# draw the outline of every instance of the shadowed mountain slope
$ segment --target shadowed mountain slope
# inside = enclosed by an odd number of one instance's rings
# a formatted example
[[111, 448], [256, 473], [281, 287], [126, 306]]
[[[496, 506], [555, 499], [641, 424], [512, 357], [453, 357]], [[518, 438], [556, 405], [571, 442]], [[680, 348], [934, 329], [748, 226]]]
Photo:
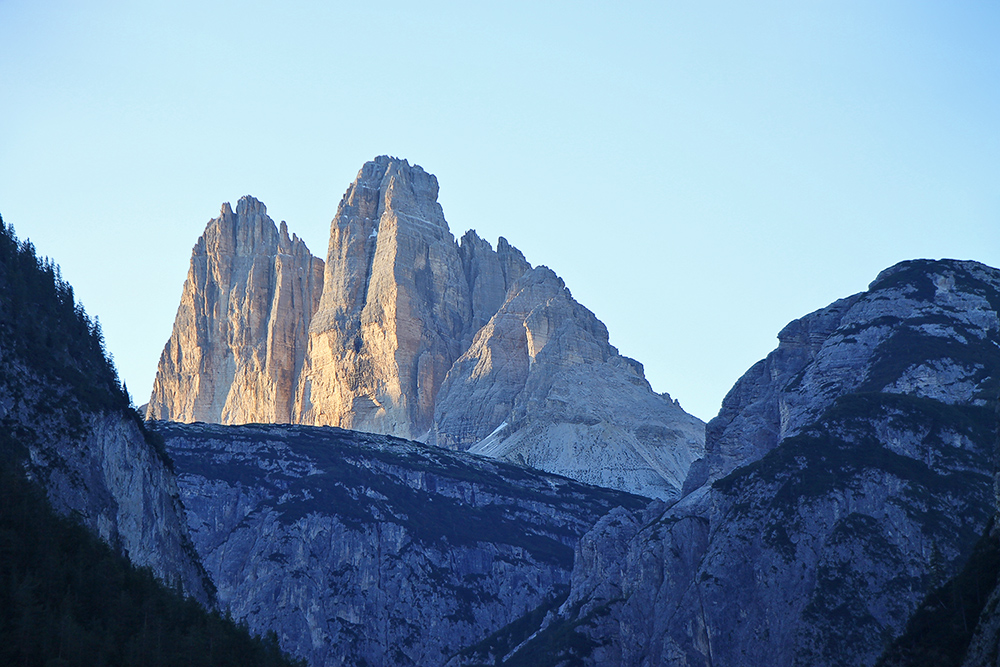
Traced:
[[533, 637], [520, 651], [535, 664], [611, 664], [634, 665], [872, 665], [931, 589], [963, 566], [995, 511], [993, 478], [997, 427], [996, 401], [1000, 384], [1000, 271], [972, 262], [922, 260], [903, 263], [881, 273], [868, 290], [794, 322], [782, 331], [778, 349], [748, 371], [728, 395], [718, 418], [708, 425], [707, 454], [686, 497], [670, 508], [652, 505], [644, 512], [620, 512], [601, 521], [578, 545], [571, 593], [559, 609], [524, 635]]
[[157, 664], [166, 666], [265, 665], [272, 667], [294, 664], [279, 652], [276, 641], [253, 638], [242, 628], [201, 606], [215, 593], [189, 539], [173, 471], [161, 441], [145, 429], [105, 352], [99, 325], [88, 317], [54, 264], [37, 256], [30, 242], [20, 242], [0, 219], [0, 664], [60, 666]]
[[265, 425], [230, 426], [152, 422], [175, 462], [194, 543], [218, 590], [219, 603], [257, 632], [276, 631], [284, 647], [318, 665], [388, 664], [440, 666], [456, 653], [569, 588], [575, 543], [603, 515], [615, 507], [641, 508], [645, 499], [512, 465], [385, 436], [321, 427]]
[[170, 463], [159, 442], [145, 431], [142, 419], [133, 409], [104, 350], [100, 328], [74, 300], [72, 288], [59, 277], [56, 266], [37, 257], [30, 242], [17, 242], [12, 228], [2, 227], [0, 234], [0, 441], [9, 459], [23, 460], [27, 473], [44, 487], [50, 503], [60, 514], [73, 515], [137, 565], [150, 567], [159, 578], [206, 602], [209, 598], [197, 558], [192, 556]]

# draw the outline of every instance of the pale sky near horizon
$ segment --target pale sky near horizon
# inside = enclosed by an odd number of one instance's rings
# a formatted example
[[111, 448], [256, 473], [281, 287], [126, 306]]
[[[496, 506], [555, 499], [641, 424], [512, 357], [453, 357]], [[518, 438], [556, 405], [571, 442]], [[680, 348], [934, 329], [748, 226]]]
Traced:
[[654, 390], [668, 392], [692, 413], [708, 421], [738, 377], [777, 345], [776, 333], [789, 321], [867, 287], [883, 267], [917, 257], [973, 259], [1000, 268], [1000, 2], [503, 2], [149, 2], [0, 0], [0, 215], [59, 265], [89, 313], [100, 317], [110, 351], [137, 404], [147, 400], [160, 353], [170, 333], [193, 244], [223, 203], [252, 193], [324, 258], [330, 223], [343, 192], [365, 161], [383, 153], [403, 157], [438, 176], [443, 209], [456, 238], [471, 227], [492, 243], [503, 235], [533, 263], [549, 265], [610, 330], [612, 344], [643, 363]]

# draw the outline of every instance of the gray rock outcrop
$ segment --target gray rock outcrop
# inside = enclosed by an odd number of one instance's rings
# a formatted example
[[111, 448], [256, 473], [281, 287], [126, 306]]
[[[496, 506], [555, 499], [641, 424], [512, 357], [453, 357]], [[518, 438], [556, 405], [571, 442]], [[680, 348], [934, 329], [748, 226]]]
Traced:
[[26, 430], [20, 431], [23, 442], [30, 442], [28, 474], [41, 482], [54, 509], [59, 513], [76, 518], [138, 567], [148, 567], [166, 585], [176, 587], [206, 604], [213, 600], [213, 587], [192, 547], [184, 519], [185, 515], [175, 477], [167, 461], [156, 453], [137, 422], [113, 411], [84, 413], [82, 424], [65, 431], [50, 419], [32, 425], [43, 429], [26, 438]]
[[322, 292], [323, 262], [312, 256], [300, 238], [289, 235], [284, 221], [278, 229], [261, 203], [251, 197], [242, 197], [234, 213], [228, 203], [223, 205], [219, 217], [211, 220], [195, 246], [172, 333], [161, 356], [147, 412], [147, 418], [231, 423], [292, 421], [296, 386], [307, 353], [309, 324]]
[[1000, 272], [975, 262], [909, 261], [882, 272], [866, 292], [841, 301], [784, 329], [778, 350], [748, 372], [729, 395], [718, 419], [709, 424], [704, 482], [671, 507], [658, 505], [600, 522], [578, 545], [571, 593], [560, 609], [524, 633], [524, 652], [538, 665], [573, 660], [586, 664], [657, 665], [872, 665], [939, 577], [959, 570], [994, 513], [993, 470], [998, 425], [995, 409], [1000, 378]]
[[275, 232], [260, 203], [248, 198], [210, 223], [196, 248], [172, 335], [164, 351], [147, 411], [148, 418], [222, 423], [279, 422], [335, 426], [403, 437], [509, 460], [593, 483], [664, 499], [677, 498], [689, 467], [703, 453], [704, 425], [668, 397], [652, 392], [638, 363], [619, 355], [600, 320], [574, 300], [559, 278], [546, 267], [533, 267], [502, 237], [495, 248], [470, 230], [456, 243], [437, 201], [437, 178], [407, 161], [383, 156], [365, 164], [345, 194], [332, 221], [326, 265], [310, 256], [302, 243]]
[[[719, 414], [706, 426], [706, 441], [712, 443], [704, 458], [695, 462], [685, 483], [686, 493], [728, 474], [738, 467], [755, 461], [772, 449], [787, 435], [794, 433], [804, 422], [802, 415], [794, 414], [793, 405], [811, 406], [811, 413], [816, 414], [830, 404], [831, 397], [837, 395], [838, 378], [852, 366], [857, 370], [865, 364], [866, 358], [855, 356], [855, 351], [827, 344], [831, 335], [840, 327], [844, 314], [861, 296], [856, 295], [841, 300], [792, 322], [778, 333], [779, 347], [752, 367], [739, 379], [723, 400]], [[811, 378], [824, 377], [821, 381], [803, 384], [807, 371]], [[817, 396], [814, 389], [826, 385], [827, 395]], [[824, 358], [816, 360], [822, 352]]]
[[366, 164], [345, 195], [332, 222], [322, 301], [310, 327], [310, 358], [302, 378], [298, 421], [424, 439], [432, 426], [435, 396], [449, 368], [461, 352], [461, 342], [471, 321], [469, 292], [456, 244], [437, 201], [437, 178], [406, 162], [383, 157]]
[[654, 393], [644, 378], [641, 364], [620, 355], [609, 343], [607, 329], [592, 313], [574, 300], [558, 276], [543, 266], [525, 273], [508, 292], [508, 298], [449, 372], [436, 404], [436, 439], [438, 443], [469, 449], [474, 453], [505, 459], [601, 486], [631, 490], [662, 499], [676, 499], [692, 461], [702, 455], [703, 424], [666, 397]]
[[183, 425], [159, 422], [150, 424], [163, 438], [175, 463], [194, 543], [217, 588], [220, 605], [256, 632], [276, 631], [285, 650], [308, 659], [310, 665], [440, 665], [519, 617], [567, 591], [576, 541], [599, 517], [616, 507], [641, 508], [645, 499], [502, 463], [385, 436], [346, 431], [332, 427]]

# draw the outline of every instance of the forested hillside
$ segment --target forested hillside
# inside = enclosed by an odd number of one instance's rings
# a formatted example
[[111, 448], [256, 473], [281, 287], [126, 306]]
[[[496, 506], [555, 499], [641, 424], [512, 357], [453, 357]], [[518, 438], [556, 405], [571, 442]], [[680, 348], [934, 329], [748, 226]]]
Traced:
[[[159, 473], [170, 467], [159, 440], [145, 430], [105, 350], [99, 324], [88, 317], [54, 263], [38, 256], [31, 242], [17, 240], [14, 230], [0, 220], [0, 665], [149, 665], [295, 665], [281, 653], [273, 634], [262, 640], [182, 592], [182, 568], [162, 570], [177, 573], [175, 590], [164, 585], [149, 567], [137, 567], [123, 554], [140, 552], [128, 543], [157, 536], [142, 517], [126, 516], [131, 509], [159, 509], [149, 498], [160, 492], [169, 499], [171, 490], [142, 489], [142, 503], [112, 493], [79, 464], [113, 450], [113, 445], [95, 440], [102, 432], [93, 425], [100, 419], [123, 421], [146, 457], [124, 462], [140, 470], [152, 459]], [[110, 546], [82, 524], [89, 518], [106, 526], [115, 519], [122, 525], [109, 529]], [[101, 516], [87, 516], [90, 506], [77, 498], [89, 492], [98, 494], [88, 502], [108, 505]], [[62, 499], [63, 515], [53, 510], [52, 493], [72, 491]], [[128, 521], [141, 524], [135, 536], [129, 535]], [[172, 543], [191, 544], [187, 537], [174, 535]], [[196, 570], [197, 560], [190, 556], [185, 567]], [[189, 591], [205, 596], [207, 591], [188, 585]], [[97, 464], [106, 468], [116, 462], [103, 458]], [[176, 530], [178, 524], [163, 523], [165, 531]], [[161, 478], [144, 478], [148, 485]]]

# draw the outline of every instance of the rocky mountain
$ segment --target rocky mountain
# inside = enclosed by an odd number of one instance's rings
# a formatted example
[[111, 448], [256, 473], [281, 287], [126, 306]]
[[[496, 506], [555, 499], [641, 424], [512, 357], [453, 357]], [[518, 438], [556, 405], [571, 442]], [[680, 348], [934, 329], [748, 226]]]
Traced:
[[574, 549], [581, 535], [612, 508], [640, 509], [645, 499], [508, 464], [389, 437], [325, 427], [265, 425], [233, 426], [157, 422], [150, 425], [162, 437], [175, 464], [195, 546], [216, 585], [220, 604], [256, 632], [276, 630], [284, 648], [318, 665], [443, 665], [452, 657], [525, 614], [550, 604], [569, 589]]
[[258, 201], [244, 197], [233, 214], [226, 205], [196, 245], [173, 332], [162, 355], [147, 413], [151, 419], [224, 423], [277, 422], [335, 426], [398, 436], [523, 463], [551, 472], [658, 498], [677, 498], [691, 462], [703, 455], [704, 425], [665, 395], [655, 394], [645, 380], [641, 364], [617, 354], [601, 321], [573, 299], [561, 280], [546, 267], [533, 267], [502, 237], [495, 248], [470, 230], [456, 243], [437, 200], [437, 178], [407, 161], [383, 156], [365, 164], [343, 197], [332, 223], [326, 263], [311, 257], [302, 243], [275, 228]]
[[309, 324], [322, 292], [323, 262], [313, 256], [298, 236], [289, 237], [284, 221], [278, 229], [267, 215], [265, 205], [250, 197], [240, 199], [235, 214], [228, 203], [223, 205], [219, 217], [212, 219], [194, 248], [172, 334], [162, 354], [147, 411], [148, 418], [211, 422], [289, 422], [293, 420], [296, 384], [306, 357]]
[[[652, 392], [639, 363], [619, 355], [609, 343], [607, 329], [593, 314], [575, 301], [558, 277], [546, 267], [537, 267], [522, 275], [509, 292], [508, 298], [450, 370], [436, 402], [436, 442], [456, 446], [470, 445], [470, 452], [518, 462], [601, 486], [633, 490], [647, 496], [675, 500], [691, 464], [702, 452], [703, 424], [668, 398]], [[499, 426], [489, 433], [484, 426], [499, 422]]]
[[[509, 266], [511, 281], [528, 267], [519, 253], [506, 245], [507, 257], [498, 256], [489, 245], [469, 236], [463, 253], [450, 232], [437, 198], [437, 178], [406, 162], [383, 157], [365, 165], [345, 195], [332, 222], [323, 297], [310, 329], [310, 364], [302, 380], [301, 411], [304, 423], [333, 425], [426, 440], [433, 424], [435, 398], [446, 374], [474, 332], [475, 306], [493, 313], [506, 290], [508, 277], [502, 269]], [[465, 270], [477, 269], [475, 277]]]
[[[45, 607], [32, 595], [58, 586], [32, 584], [22, 531], [35, 510], [11, 515], [26, 473], [59, 512], [80, 522], [138, 565], [200, 601], [211, 600], [256, 631], [274, 631], [276, 640], [247, 646], [278, 664], [276, 642], [313, 664], [742, 666], [761, 665], [995, 666], [1000, 649], [1000, 476], [1000, 271], [973, 262], [916, 260], [883, 271], [868, 289], [792, 322], [779, 333], [779, 347], [737, 381], [708, 429], [702, 458], [697, 423], [645, 382], [640, 364], [616, 354], [604, 327], [546, 267], [532, 267], [502, 239], [496, 249], [470, 232], [457, 244], [429, 200], [437, 182], [417, 168], [387, 158], [368, 164], [338, 213], [344, 229], [325, 267], [249, 198], [209, 224], [161, 370], [173, 369], [176, 385], [158, 377], [163, 410], [173, 410], [172, 395], [190, 391], [189, 410], [218, 406], [220, 420], [285, 412], [291, 422], [319, 408], [312, 397], [329, 378], [312, 351], [326, 345], [329, 365], [343, 356], [341, 396], [379, 402], [345, 419], [425, 431], [427, 445], [386, 435], [296, 424], [223, 425], [141, 421], [106, 356], [99, 326], [84, 314], [57, 269], [2, 227], [0, 251], [0, 539], [7, 558], [0, 560], [0, 654], [25, 662], [28, 651], [65, 664], [63, 641], [77, 664], [86, 664], [78, 590], [95, 587], [78, 574], [60, 574], [61, 598]], [[157, 655], [146, 625], [130, 610], [134, 635], [100, 654]], [[215, 641], [182, 629], [174, 652], [201, 660]], [[498, 459], [562, 469], [605, 486], [640, 487], [646, 498], [561, 477]], [[55, 655], [33, 640], [8, 650], [6, 637], [31, 638], [28, 621], [60, 641]], [[292, 393], [248, 390], [262, 376], [277, 380], [292, 377]], [[105, 607], [151, 610], [128, 590]], [[115, 580], [102, 553], [86, 546], [97, 576]], [[387, 340], [405, 341], [403, 356], [378, 356]], [[58, 571], [78, 550], [42, 557]], [[363, 282], [343, 266], [369, 266]], [[186, 616], [198, 605], [177, 595]], [[413, 374], [392, 371], [405, 360]]]
[[998, 426], [996, 407], [1000, 384], [1000, 271], [970, 261], [906, 261], [880, 274], [868, 290], [795, 321], [781, 332], [778, 349], [747, 372], [728, 395], [719, 416], [709, 424], [705, 461], [697, 466], [684, 498], [672, 507], [654, 503], [641, 512], [616, 511], [602, 519], [578, 544], [569, 598], [540, 622], [523, 622], [506, 645], [524, 645], [503, 664], [540, 664], [705, 665], [873, 665], [930, 590], [962, 568], [995, 512], [994, 479]]

